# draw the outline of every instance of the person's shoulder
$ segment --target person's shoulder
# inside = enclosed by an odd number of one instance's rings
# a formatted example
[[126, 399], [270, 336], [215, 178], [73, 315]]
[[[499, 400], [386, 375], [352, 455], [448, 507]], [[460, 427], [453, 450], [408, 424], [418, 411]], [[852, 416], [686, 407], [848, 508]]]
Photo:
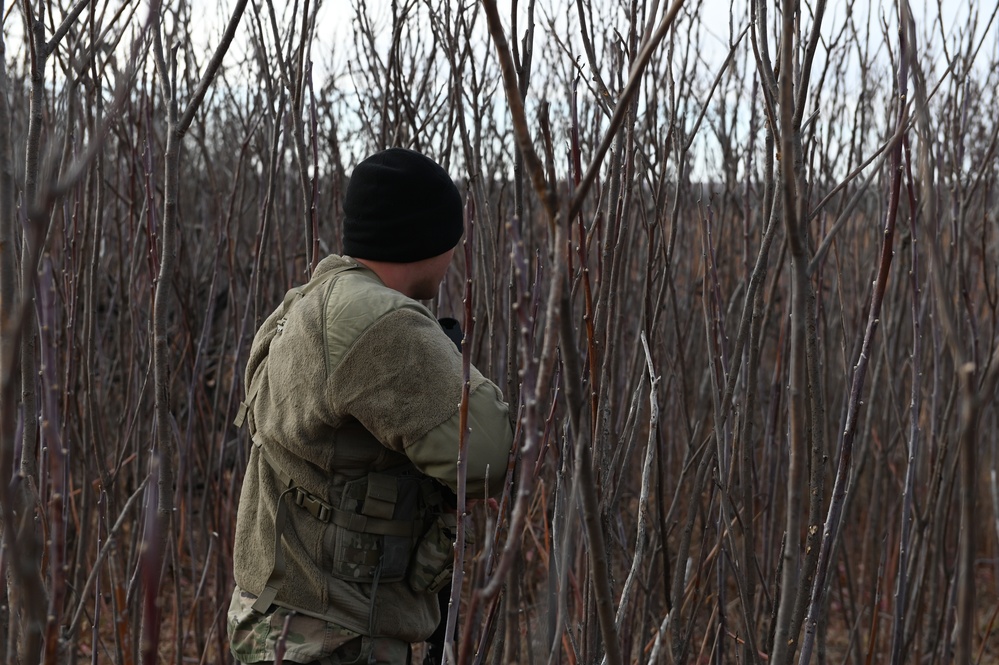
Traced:
[[373, 272], [362, 266], [339, 274], [326, 291], [323, 307], [323, 318], [324, 334], [331, 367], [335, 367], [344, 354], [369, 330], [402, 326], [415, 333], [417, 329], [425, 327], [419, 324], [426, 322], [440, 328], [431, 312], [420, 302], [384, 285]]
[[328, 321], [349, 325], [360, 325], [366, 327], [386, 315], [398, 310], [406, 310], [432, 317], [428, 310], [422, 304], [395, 290], [384, 285], [373, 272], [362, 267], [342, 273], [332, 283], [326, 295], [325, 312]]

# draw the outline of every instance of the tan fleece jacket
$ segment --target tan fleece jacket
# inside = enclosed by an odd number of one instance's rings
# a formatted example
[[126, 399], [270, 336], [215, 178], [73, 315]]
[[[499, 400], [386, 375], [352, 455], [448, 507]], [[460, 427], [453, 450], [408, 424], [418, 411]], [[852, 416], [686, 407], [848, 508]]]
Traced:
[[[246, 372], [246, 385], [260, 381], [251, 411], [255, 437], [271, 458], [301, 486], [338, 507], [345, 482], [374, 471], [407, 464], [455, 489], [456, 484], [459, 406], [462, 385], [461, 356], [426, 306], [384, 286], [373, 272], [346, 257], [329, 256], [320, 263], [312, 280], [323, 280], [331, 270], [346, 269], [297, 300], [285, 314], [283, 304], [267, 318], [254, 339]], [[292, 504], [282, 538], [287, 569], [274, 603], [329, 620], [354, 631], [416, 642], [430, 635], [440, 620], [436, 595], [413, 592], [405, 581], [378, 584], [372, 617], [371, 585], [345, 581], [328, 574], [335, 525], [321, 522]], [[242, 589], [260, 595], [274, 564], [274, 524], [281, 488], [275, 472], [254, 447], [246, 471], [238, 513], [234, 559], [235, 580]], [[500, 491], [512, 442], [508, 410], [497, 387], [472, 368], [469, 413], [467, 496], [482, 496], [485, 487]], [[337, 443], [339, 437], [366, 430], [373, 436], [369, 450]]]

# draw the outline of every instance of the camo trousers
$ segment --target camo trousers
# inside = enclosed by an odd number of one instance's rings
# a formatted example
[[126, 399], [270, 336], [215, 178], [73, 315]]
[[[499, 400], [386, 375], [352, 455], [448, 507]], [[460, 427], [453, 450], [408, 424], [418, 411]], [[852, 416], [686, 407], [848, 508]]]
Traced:
[[[345, 644], [328, 657], [313, 661], [306, 665], [408, 665], [412, 662], [410, 644], [390, 638], [380, 638], [358, 637]], [[273, 665], [274, 661], [264, 661], [252, 665]]]

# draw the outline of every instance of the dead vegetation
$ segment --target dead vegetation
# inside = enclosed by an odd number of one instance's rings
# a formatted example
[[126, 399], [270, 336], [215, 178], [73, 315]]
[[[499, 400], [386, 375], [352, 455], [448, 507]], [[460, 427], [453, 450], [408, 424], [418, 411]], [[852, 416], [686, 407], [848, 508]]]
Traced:
[[231, 583], [232, 534], [248, 440], [230, 424], [243, 395], [242, 370], [257, 323], [327, 254], [340, 249], [340, 201], [353, 163], [391, 144], [417, 148], [443, 161], [468, 196], [466, 245], [434, 306], [472, 330], [468, 359], [499, 383], [517, 411], [518, 454], [499, 508], [475, 507], [477, 556], [465, 565], [461, 611], [450, 618], [455, 663], [987, 663], [998, 659], [999, 424], [997, 411], [999, 268], [996, 7], [974, 0], [960, 13], [898, 1], [868, 21], [862, 3], [563, 2], [357, 2], [334, 21], [317, 1], [226, 3], [214, 28], [190, 2], [22, 2], [4, 7], [0, 109], [0, 471], [2, 475], [0, 637], [5, 662], [229, 663], [224, 624]]

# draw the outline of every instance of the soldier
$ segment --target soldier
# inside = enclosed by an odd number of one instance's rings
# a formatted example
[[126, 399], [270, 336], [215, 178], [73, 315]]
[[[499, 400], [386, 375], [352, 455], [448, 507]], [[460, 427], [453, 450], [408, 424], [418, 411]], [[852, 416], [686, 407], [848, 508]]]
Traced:
[[[448, 505], [456, 486], [462, 370], [460, 353], [429, 310], [420, 301], [435, 297], [463, 231], [462, 198], [446, 171], [431, 159], [411, 150], [394, 148], [375, 154], [357, 165], [349, 182], [344, 203], [343, 255], [322, 259], [309, 283], [291, 290], [255, 335], [246, 370], [247, 396], [236, 422], [248, 424], [253, 444], [240, 498], [234, 553], [235, 588], [227, 617], [231, 649], [239, 663], [275, 661], [280, 642], [285, 661], [300, 663], [409, 663], [411, 643], [426, 640], [441, 620], [436, 593], [450, 582], [455, 515]], [[501, 489], [512, 441], [508, 409], [498, 388], [472, 367], [468, 415], [467, 494], [473, 497]]]

